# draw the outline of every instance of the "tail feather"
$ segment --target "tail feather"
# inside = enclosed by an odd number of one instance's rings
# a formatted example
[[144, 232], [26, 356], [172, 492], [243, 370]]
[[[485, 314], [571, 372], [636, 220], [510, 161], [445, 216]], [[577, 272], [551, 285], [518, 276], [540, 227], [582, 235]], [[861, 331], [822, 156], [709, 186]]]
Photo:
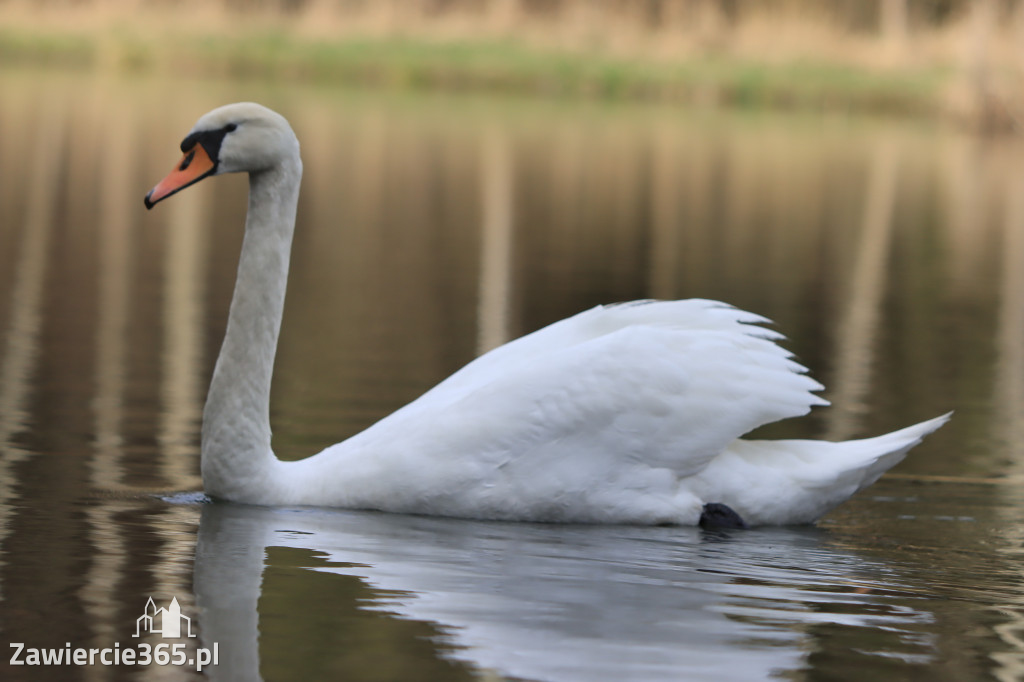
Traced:
[[728, 504], [751, 525], [779, 525], [811, 523], [839, 504], [876, 481], [883, 473], [902, 460], [908, 451], [949, 420], [951, 413], [879, 437], [839, 442], [806, 440], [751, 441], [741, 439], [734, 442], [697, 477], [695, 493], [705, 501]]
[[862, 480], [858, 490], [862, 489], [872, 484], [886, 471], [901, 461], [909, 450], [921, 442], [924, 437], [937, 430], [951, 418], [951, 412], [927, 421], [877, 437], [843, 442], [836, 444], [848, 447], [852, 453], [861, 454], [866, 464], [862, 470]]

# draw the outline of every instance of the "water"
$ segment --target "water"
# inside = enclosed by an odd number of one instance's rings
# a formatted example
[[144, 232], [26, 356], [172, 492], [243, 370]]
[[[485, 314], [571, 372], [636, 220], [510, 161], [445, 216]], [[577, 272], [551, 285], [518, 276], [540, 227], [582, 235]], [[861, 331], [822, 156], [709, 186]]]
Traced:
[[[149, 599], [166, 608], [174, 597], [201, 637], [185, 639], [185, 659], [217, 643], [220, 663], [203, 671], [215, 679], [459, 680], [1020, 679], [1024, 674], [1024, 593], [1020, 567], [1024, 530], [1024, 150], [1016, 139], [980, 140], [925, 123], [785, 116], [319, 91], [293, 87], [0, 72], [0, 497], [0, 640], [38, 649], [157, 646], [160, 635], [132, 636]], [[246, 185], [240, 176], [207, 181], [146, 213], [141, 196], [177, 161], [177, 144], [199, 113], [238, 98], [261, 100], [288, 115], [303, 143], [305, 181], [272, 406], [276, 450], [285, 458], [298, 458], [356, 432], [406, 402], [485, 349], [596, 303], [645, 297], [717, 297], [772, 317], [835, 406], [764, 431], [774, 437], [868, 436], [956, 409], [956, 417], [883, 480], [815, 526], [719, 534], [690, 529], [497, 524], [331, 510], [282, 510], [204, 503], [198, 473], [198, 428], [205, 388], [225, 324], [240, 240]], [[189, 679], [195, 666], [14, 666], [0, 659], [2, 680]]]

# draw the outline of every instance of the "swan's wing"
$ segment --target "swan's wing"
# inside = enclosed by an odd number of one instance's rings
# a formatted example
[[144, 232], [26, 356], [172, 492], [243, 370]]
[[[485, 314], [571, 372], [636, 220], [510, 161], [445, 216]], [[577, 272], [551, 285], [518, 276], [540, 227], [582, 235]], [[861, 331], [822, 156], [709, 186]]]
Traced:
[[[700, 299], [670, 301], [643, 300], [595, 307], [557, 322], [496, 348], [477, 358], [428, 392], [437, 400], [442, 393], [448, 400], [460, 397], [464, 392], [474, 390], [490, 379], [507, 376], [512, 369], [568, 348], [576, 348], [585, 343], [629, 327], [639, 326], [695, 332], [725, 332], [774, 340], [783, 338], [781, 334], [755, 325], [771, 322], [765, 318], [717, 301]], [[777, 353], [790, 357], [789, 353], [776, 346]], [[797, 371], [807, 371], [798, 365]]]
[[425, 429], [444, 437], [447, 457], [468, 456], [473, 466], [506, 466], [514, 460], [543, 453], [550, 458], [607, 457], [671, 469], [683, 477], [697, 472], [736, 438], [765, 423], [806, 414], [813, 405], [826, 403], [812, 392], [821, 389], [775, 340], [780, 335], [756, 324], [765, 319], [718, 303], [692, 300], [621, 305], [593, 309], [543, 329], [482, 356], [384, 422], [402, 422], [413, 431]]

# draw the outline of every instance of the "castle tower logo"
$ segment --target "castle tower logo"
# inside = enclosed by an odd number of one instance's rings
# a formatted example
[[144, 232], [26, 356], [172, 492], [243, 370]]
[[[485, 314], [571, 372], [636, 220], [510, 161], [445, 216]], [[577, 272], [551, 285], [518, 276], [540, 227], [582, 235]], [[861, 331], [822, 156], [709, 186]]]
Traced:
[[136, 631], [133, 637], [140, 637], [147, 633], [158, 634], [165, 638], [179, 638], [183, 636], [183, 630], [186, 637], [197, 637], [192, 631], [191, 619], [181, 613], [181, 608], [175, 596], [167, 608], [157, 608], [151, 596], [146, 603], [143, 615], [138, 618], [136, 624]]

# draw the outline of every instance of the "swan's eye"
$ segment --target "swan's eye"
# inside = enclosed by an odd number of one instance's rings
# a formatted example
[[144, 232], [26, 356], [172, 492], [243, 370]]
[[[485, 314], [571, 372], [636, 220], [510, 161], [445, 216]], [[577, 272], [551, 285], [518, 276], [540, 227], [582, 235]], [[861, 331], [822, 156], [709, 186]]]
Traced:
[[225, 133], [228, 133], [233, 131], [237, 129], [237, 124], [233, 123], [228, 123], [224, 128]]

